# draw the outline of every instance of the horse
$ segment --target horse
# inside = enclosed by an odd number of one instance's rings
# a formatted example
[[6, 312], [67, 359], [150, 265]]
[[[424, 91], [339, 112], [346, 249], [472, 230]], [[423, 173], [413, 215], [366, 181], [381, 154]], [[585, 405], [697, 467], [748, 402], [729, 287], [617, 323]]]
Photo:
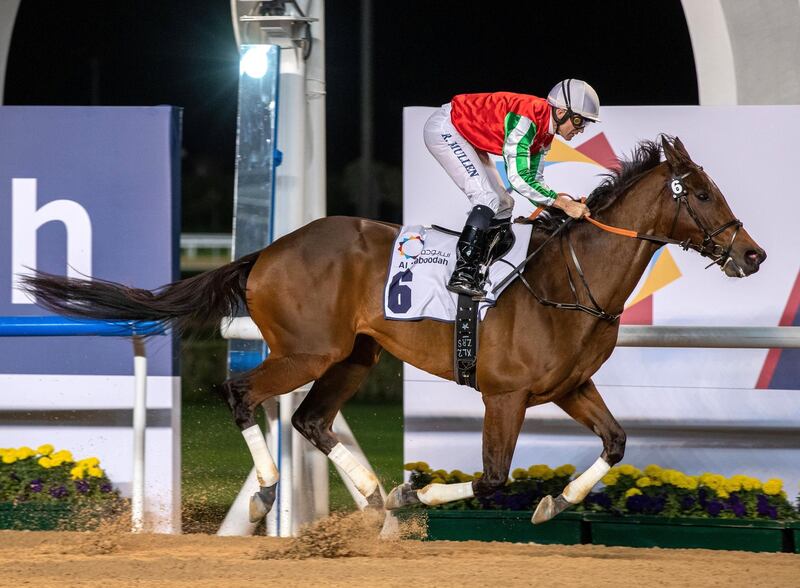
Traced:
[[218, 323], [244, 305], [269, 346], [269, 355], [260, 365], [223, 383], [221, 389], [254, 460], [260, 487], [250, 500], [250, 518], [257, 521], [272, 508], [279, 475], [253, 412], [266, 400], [315, 382], [292, 417], [293, 427], [341, 468], [373, 507], [393, 509], [421, 502], [428, 505], [490, 494], [506, 483], [513, 454], [527, 408], [552, 401], [602, 440], [602, 452], [594, 464], [568, 484], [557, 498], [546, 496], [538, 505], [532, 520], [538, 524], [581, 502], [607, 471], [623, 459], [627, 435], [606, 406], [591, 378], [614, 351], [623, 307], [659, 246], [673, 242], [707, 257], [728, 276], [741, 278], [757, 272], [766, 255], [731, 211], [721, 191], [705, 171], [692, 160], [680, 139], [661, 135], [661, 141], [641, 141], [632, 154], [589, 195], [590, 219], [575, 221], [554, 210], [547, 219], [534, 221], [527, 262], [481, 324], [476, 377], [485, 408], [482, 444], [483, 476], [462, 484], [433, 484], [417, 490], [404, 483], [394, 488], [383, 503], [376, 478], [338, 440], [331, 427], [336, 413], [356, 392], [383, 349], [411, 365], [445, 379], [455, 380], [451, 324], [430, 320], [413, 322], [385, 320], [382, 307], [387, 258], [400, 228], [395, 224], [348, 217], [329, 217], [316, 220], [259, 250], [220, 268], [149, 291], [102, 280], [85, 280], [38, 273], [24, 277], [24, 288], [49, 310], [73, 317], [155, 320], [181, 329], [194, 322]]

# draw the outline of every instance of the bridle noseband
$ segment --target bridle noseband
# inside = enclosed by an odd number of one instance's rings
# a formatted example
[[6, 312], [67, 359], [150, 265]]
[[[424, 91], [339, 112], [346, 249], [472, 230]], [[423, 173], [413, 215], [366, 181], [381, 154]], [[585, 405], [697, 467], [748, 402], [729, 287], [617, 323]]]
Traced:
[[[677, 203], [676, 213], [669, 234], [673, 235], [682, 204], [686, 208], [687, 212], [703, 234], [703, 242], [699, 245], [695, 244], [689, 239], [683, 242], [678, 242], [673, 240], [663, 241], [667, 243], [679, 244], [684, 250], [692, 249], [696, 251], [702, 256], [713, 260], [705, 269], [718, 264], [724, 270], [728, 263], [734, 263], [739, 273], [743, 275], [743, 270], [735, 262], [730, 255], [739, 231], [743, 224], [740, 220], [735, 218], [713, 230], [709, 231], [688, 201], [688, 191], [682, 181], [694, 171], [702, 171], [702, 166], [691, 170], [680, 176], [673, 176], [668, 185], [673, 197]], [[714, 241], [715, 237], [731, 227], [735, 228], [727, 247], [720, 245]]]
[[[574, 248], [567, 228], [571, 226], [575, 219], [567, 219], [562, 226], [558, 228], [503, 280], [492, 289], [496, 293], [517, 274], [525, 286], [538, 302], [544, 305], [567, 310], [578, 310], [610, 322], [616, 321], [621, 314], [610, 314], [599, 305], [592, 293]], [[693, 172], [702, 171], [702, 167], [697, 166], [682, 175], [672, 175], [665, 187], [669, 189], [677, 204], [676, 211], [668, 236], [649, 235], [606, 225], [590, 217], [584, 219], [606, 231], [620, 235], [653, 242], [660, 245], [675, 244], [686, 250], [691, 249], [713, 261], [705, 269], [718, 264], [723, 271], [729, 263], [733, 263], [742, 278], [745, 272], [732, 258], [730, 254], [743, 223], [735, 218], [713, 230], [709, 231], [688, 201], [688, 190], [682, 181]], [[537, 255], [547, 243], [560, 233], [562, 241], [566, 240], [575, 269], [593, 306], [580, 304], [576, 287], [568, 263], [566, 266], [568, 283], [574, 298], [573, 303], [560, 303], [543, 298], [536, 293], [521, 271], [530, 259]], [[681, 241], [675, 239], [671, 236], [675, 230], [682, 206], [686, 208], [687, 212], [703, 235], [703, 241], [699, 244], [692, 242], [691, 238]], [[733, 234], [726, 247], [714, 241], [715, 237], [733, 226]]]

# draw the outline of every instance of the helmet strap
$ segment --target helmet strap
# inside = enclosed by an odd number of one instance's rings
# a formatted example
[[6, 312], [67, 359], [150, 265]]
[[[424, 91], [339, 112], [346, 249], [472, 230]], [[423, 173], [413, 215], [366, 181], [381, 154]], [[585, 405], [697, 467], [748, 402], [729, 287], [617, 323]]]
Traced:
[[556, 124], [556, 134], [558, 131], [559, 127], [567, 121], [573, 114], [571, 107], [570, 85], [571, 79], [566, 80], [562, 80], [561, 84], [562, 94], [566, 103], [565, 113], [560, 117], [557, 116], [557, 107], [554, 107], [553, 114], [553, 118]]

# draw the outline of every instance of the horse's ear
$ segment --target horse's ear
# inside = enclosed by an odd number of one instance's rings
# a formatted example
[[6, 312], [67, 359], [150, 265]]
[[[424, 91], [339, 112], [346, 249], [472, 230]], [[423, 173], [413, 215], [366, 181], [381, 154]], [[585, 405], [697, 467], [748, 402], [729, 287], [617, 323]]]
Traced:
[[686, 167], [689, 161], [673, 144], [666, 136], [662, 136], [662, 148], [666, 159], [672, 170], [676, 173]]
[[687, 160], [691, 161], [691, 158], [681, 140], [676, 136], [673, 142], [673, 145], [678, 152]]

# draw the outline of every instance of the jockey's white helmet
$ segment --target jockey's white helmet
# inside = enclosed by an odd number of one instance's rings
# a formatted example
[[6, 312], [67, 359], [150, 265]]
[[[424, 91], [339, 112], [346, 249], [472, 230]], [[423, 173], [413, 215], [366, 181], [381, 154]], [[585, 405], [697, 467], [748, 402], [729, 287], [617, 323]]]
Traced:
[[585, 81], [574, 79], [568, 79], [560, 82], [554, 86], [548, 95], [547, 99], [548, 103], [557, 108], [562, 108], [592, 121], [599, 122], [599, 112], [600, 104], [598, 96], [594, 89]]

